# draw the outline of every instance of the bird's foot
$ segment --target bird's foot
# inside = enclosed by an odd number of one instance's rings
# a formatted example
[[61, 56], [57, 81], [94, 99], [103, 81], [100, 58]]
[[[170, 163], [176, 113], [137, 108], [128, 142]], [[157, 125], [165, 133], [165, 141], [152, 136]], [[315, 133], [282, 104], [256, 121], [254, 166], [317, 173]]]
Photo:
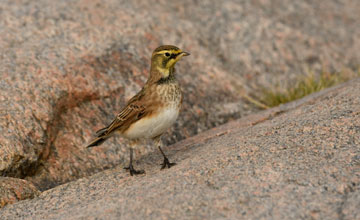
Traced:
[[124, 169], [129, 170], [131, 176], [136, 175], [143, 174], [146, 172], [143, 170], [135, 170], [132, 165], [129, 165], [129, 167], [124, 167]]
[[166, 168], [166, 166], [169, 168], [177, 164], [175, 163], [170, 163], [167, 157], [164, 157], [164, 160], [162, 164], [160, 165], [162, 165], [161, 170], [165, 168]]

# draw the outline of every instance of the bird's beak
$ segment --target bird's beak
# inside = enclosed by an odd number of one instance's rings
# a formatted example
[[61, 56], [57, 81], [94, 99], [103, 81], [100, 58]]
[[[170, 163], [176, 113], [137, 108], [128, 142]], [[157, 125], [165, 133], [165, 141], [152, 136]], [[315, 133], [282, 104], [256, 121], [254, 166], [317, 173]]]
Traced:
[[189, 56], [190, 54], [190, 53], [183, 51], [182, 51], [177, 55], [176, 60], [176, 61], [180, 60], [183, 56]]
[[182, 51], [179, 51], [179, 52], [175, 58], [176, 59], [172, 59], [167, 63], [167, 67], [169, 68], [175, 65], [175, 63], [179, 61], [183, 56], [189, 56], [190, 54], [190, 53]]
[[191, 54], [189, 53], [184, 51], [180, 53], [182, 54], [180, 55], [185, 56], [189, 56]]

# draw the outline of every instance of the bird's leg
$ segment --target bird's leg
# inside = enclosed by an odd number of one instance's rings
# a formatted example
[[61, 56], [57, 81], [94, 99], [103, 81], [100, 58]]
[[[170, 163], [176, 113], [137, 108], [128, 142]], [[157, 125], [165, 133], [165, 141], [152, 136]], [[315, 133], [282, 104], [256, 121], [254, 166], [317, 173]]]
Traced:
[[176, 165], [176, 163], [170, 163], [168, 159], [162, 150], [160, 146], [160, 144], [158, 147], [160, 151], [164, 158], [164, 160], [162, 164], [160, 165], [162, 165], [161, 169], [167, 168], [165, 167], [167, 166], [169, 168], [172, 166]]
[[134, 169], [132, 164], [133, 158], [133, 148], [130, 148], [130, 160], [129, 165], [128, 167], [124, 167], [124, 169], [129, 170], [131, 176], [145, 173], [145, 171], [143, 170], [136, 170]]
[[161, 148], [161, 140], [159, 140], [157, 141], [158, 147], [161, 153], [164, 158], [164, 160], [162, 164], [160, 165], [162, 165], [161, 170], [165, 168], [166, 168], [166, 165], [169, 169], [172, 166], [176, 165], [176, 163], [170, 163], [168, 159]]

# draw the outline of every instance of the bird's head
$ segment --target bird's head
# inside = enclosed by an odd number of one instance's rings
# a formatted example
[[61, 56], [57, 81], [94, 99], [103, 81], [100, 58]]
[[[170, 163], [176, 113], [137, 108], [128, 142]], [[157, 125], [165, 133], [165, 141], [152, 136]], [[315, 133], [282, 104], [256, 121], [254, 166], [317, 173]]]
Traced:
[[183, 51], [177, 47], [176, 46], [168, 45], [164, 45], [155, 49], [153, 53], [152, 52], [151, 65], [151, 70], [152, 72], [156, 72], [161, 74], [161, 78], [165, 79], [166, 78], [173, 72], [174, 66], [178, 60], [179, 61], [183, 56], [187, 56], [191, 54], [188, 53]]

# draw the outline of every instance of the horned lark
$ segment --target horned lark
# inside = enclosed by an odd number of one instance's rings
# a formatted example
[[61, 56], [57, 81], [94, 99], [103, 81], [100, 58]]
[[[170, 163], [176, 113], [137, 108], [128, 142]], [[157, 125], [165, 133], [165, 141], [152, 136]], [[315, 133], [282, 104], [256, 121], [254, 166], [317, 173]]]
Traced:
[[[170, 163], [168, 159], [161, 148], [162, 144], [160, 137], [177, 119], [182, 101], [182, 93], [175, 75], [175, 65], [182, 57], [190, 54], [181, 50], [177, 47], [169, 45], [164, 45], [155, 49], [152, 55], [151, 62], [150, 75], [144, 87], [135, 96], [130, 99], [126, 105], [111, 123], [107, 127], [103, 128], [96, 132], [97, 137], [86, 147], [91, 147], [100, 145], [108, 138], [117, 133], [123, 137], [131, 140], [135, 142], [140, 139], [152, 139], [158, 147], [161, 153], [164, 158], [161, 169], [175, 165], [175, 163]], [[133, 159], [133, 148], [130, 146], [130, 164], [125, 169], [129, 170], [130, 175], [144, 173], [144, 170], [135, 170], [132, 163]]]

